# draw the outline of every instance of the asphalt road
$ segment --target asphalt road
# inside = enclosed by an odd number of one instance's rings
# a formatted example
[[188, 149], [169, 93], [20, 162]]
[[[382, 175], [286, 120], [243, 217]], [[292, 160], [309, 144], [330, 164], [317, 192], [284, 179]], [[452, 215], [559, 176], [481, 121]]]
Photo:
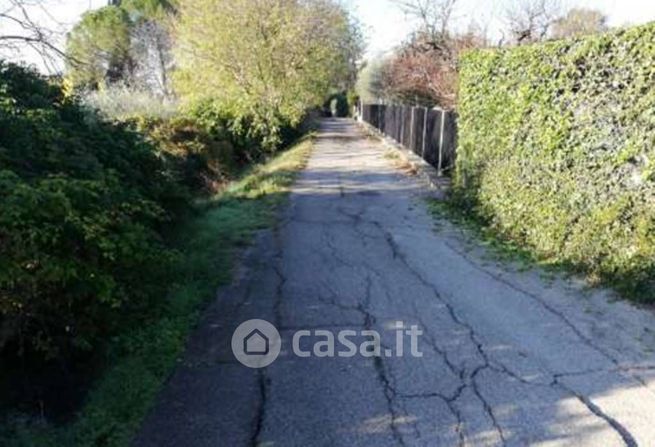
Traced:
[[[547, 278], [538, 270], [518, 271], [515, 266], [498, 264], [454, 225], [429, 216], [424, 202], [429, 190], [418, 179], [398, 171], [378, 140], [367, 138], [349, 120], [325, 120], [308, 166], [293, 189], [288, 207], [275, 231], [264, 233], [245, 256], [235, 284], [221, 291], [189, 343], [188, 350], [133, 444], [139, 446], [493, 446], [500, 445], [655, 446], [655, 318], [652, 312], [614, 299], [608, 291], [586, 291], [577, 279]], [[298, 330], [377, 330], [381, 335], [382, 353], [395, 346], [396, 322], [417, 326], [424, 332], [417, 340], [422, 357], [413, 357], [406, 343], [403, 356], [299, 357], [292, 352], [292, 335]], [[235, 326], [253, 317], [271, 321], [282, 333], [282, 354], [265, 369], [249, 369], [236, 361], [229, 344]], [[319, 336], [303, 337], [303, 349], [310, 349]]]

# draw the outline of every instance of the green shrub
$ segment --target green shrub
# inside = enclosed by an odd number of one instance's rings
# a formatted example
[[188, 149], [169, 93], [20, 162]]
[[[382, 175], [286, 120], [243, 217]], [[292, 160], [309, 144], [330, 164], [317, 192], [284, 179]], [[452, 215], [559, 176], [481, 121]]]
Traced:
[[483, 50], [465, 54], [461, 63], [458, 160], [455, 182], [456, 195], [463, 205], [471, 207], [501, 233], [519, 241], [545, 259], [574, 265], [598, 278], [613, 282], [628, 292], [653, 301], [652, 290], [655, 267], [655, 60], [655, 25], [651, 25], [575, 40], [569, 40], [497, 51]]
[[338, 93], [330, 96], [326, 102], [324, 106], [330, 114], [334, 117], [345, 117], [349, 116], [349, 101], [348, 96], [344, 93]]
[[110, 124], [89, 113], [74, 100], [65, 98], [60, 88], [47, 82], [34, 72], [15, 65], [0, 63], [0, 351], [32, 355], [42, 359], [66, 359], [76, 352], [98, 348], [109, 336], [136, 319], [159, 301], [166, 291], [165, 277], [175, 253], [166, 247], [161, 233], [171, 220], [186, 213], [188, 199], [184, 189], [176, 184], [165, 161], [137, 134], [125, 126]]
[[274, 132], [277, 143], [272, 145], [268, 139], [271, 135], [270, 129], [262, 130], [256, 123], [256, 118], [252, 116], [245, 116], [237, 117], [225, 111], [218, 102], [207, 100], [194, 103], [184, 111], [184, 116], [194, 121], [200, 129], [216, 140], [229, 141], [234, 149], [234, 157], [236, 162], [242, 164], [257, 162], [261, 161], [263, 157], [267, 157], [282, 147], [289, 145], [305, 132], [311, 112], [308, 112], [298, 125], [293, 125], [287, 120], [280, 117], [275, 118], [278, 124]]
[[140, 117], [129, 120], [132, 126], [139, 132], [144, 134], [148, 140], [157, 146], [158, 150], [175, 172], [178, 181], [192, 191], [199, 194], [208, 194], [215, 193], [232, 178], [241, 163], [236, 157], [234, 147], [227, 132], [211, 132], [204, 128], [193, 118], [178, 117], [170, 119], [165, 119]]

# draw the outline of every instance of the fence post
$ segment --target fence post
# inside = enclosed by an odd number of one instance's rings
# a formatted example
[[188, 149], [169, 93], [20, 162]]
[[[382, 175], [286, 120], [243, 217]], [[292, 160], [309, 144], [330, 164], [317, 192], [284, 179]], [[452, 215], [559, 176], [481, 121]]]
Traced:
[[441, 112], [441, 117], [439, 137], [438, 161], [438, 176], [443, 176], [443, 153], [444, 135], [445, 127], [446, 111], [442, 109]]
[[421, 155], [424, 160], [425, 160], [426, 139], [427, 137], [427, 127], [428, 109], [425, 107], [423, 107], [424, 111], [423, 133], [422, 138], [422, 142]]
[[409, 148], [412, 152], [413, 150], [412, 148], [414, 135], [415, 115], [415, 107], [411, 107], [410, 131]]

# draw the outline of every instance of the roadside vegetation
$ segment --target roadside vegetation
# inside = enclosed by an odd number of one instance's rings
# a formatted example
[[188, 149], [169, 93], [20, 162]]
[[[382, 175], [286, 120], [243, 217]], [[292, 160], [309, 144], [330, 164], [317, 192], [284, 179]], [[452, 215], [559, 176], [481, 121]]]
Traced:
[[655, 106], [655, 91], [652, 85], [655, 26], [647, 25], [605, 34], [499, 51], [485, 50], [467, 54], [462, 62], [459, 115], [459, 142], [455, 180], [455, 199], [462, 209], [473, 213], [503, 238], [514, 241], [547, 262], [565, 264], [588, 275], [593, 281], [612, 285], [628, 297], [652, 303], [655, 280], [655, 209], [653, 205], [655, 187], [652, 119]]
[[274, 226], [277, 209], [282, 203], [298, 171], [303, 167], [312, 147], [310, 134], [268, 161], [252, 166], [242, 178], [231, 183], [221, 193], [196, 203], [196, 215], [177, 228], [171, 238], [171, 247], [178, 252], [169, 274], [162, 283], [166, 290], [158, 299], [156, 311], [150, 310], [138, 325], [127, 326], [108, 343], [104, 360], [107, 368], [93, 385], [77, 417], [70, 423], [62, 426], [43, 424], [21, 414], [13, 414], [0, 438], [0, 443], [9, 446], [59, 446], [63, 445], [88, 446], [126, 446], [152, 404], [162, 384], [176, 363], [191, 329], [197, 321], [204, 304], [214, 297], [216, 288], [229, 282], [237, 253], [250, 242], [256, 231]]
[[483, 9], [474, 16], [465, 10], [466, 6], [461, 0], [392, 0], [400, 13], [411, 19], [416, 26], [403, 43], [387, 54], [366, 61], [359, 75], [356, 87], [357, 93], [365, 103], [399, 104], [441, 108], [449, 110], [458, 108], [458, 97], [460, 61], [463, 54], [474, 49], [487, 48], [506, 48], [528, 45], [553, 40], [597, 34], [608, 30], [607, 19], [599, 10], [584, 8], [565, 8], [565, 4], [558, 0], [517, 0], [505, 3], [496, 13], [501, 15], [503, 25], [498, 38], [490, 36], [489, 31], [498, 25], [489, 23], [493, 15]]
[[[122, 446], [127, 444], [173, 366], [197, 317], [218, 286], [229, 281], [236, 250], [247, 244], [256, 230], [273, 226], [275, 212], [312, 145], [306, 136], [322, 106], [348, 110], [346, 91], [352, 90], [362, 43], [357, 26], [341, 6], [331, 1], [198, 1], [130, 0], [86, 13], [68, 36], [65, 76], [48, 78], [21, 66], [0, 61], [0, 402], [0, 445], [39, 445]], [[233, 69], [248, 74], [243, 82], [235, 81]]]
[[[489, 40], [483, 24], [461, 15], [458, 0], [398, 0], [398, 9], [414, 19], [417, 27], [405, 42], [384, 58], [368, 62], [361, 74], [356, 88], [365, 102], [410, 104], [453, 109], [458, 116], [458, 135], [453, 202], [442, 211], [473, 229], [484, 242], [501, 252], [586, 275], [590, 283], [609, 285], [631, 300], [655, 302], [655, 244], [653, 124], [654, 94], [653, 83], [654, 25], [611, 30], [602, 12], [583, 8], [566, 9], [557, 0], [519, 0], [503, 11], [506, 24], [499, 42]], [[470, 20], [469, 28], [462, 28], [462, 20]]]

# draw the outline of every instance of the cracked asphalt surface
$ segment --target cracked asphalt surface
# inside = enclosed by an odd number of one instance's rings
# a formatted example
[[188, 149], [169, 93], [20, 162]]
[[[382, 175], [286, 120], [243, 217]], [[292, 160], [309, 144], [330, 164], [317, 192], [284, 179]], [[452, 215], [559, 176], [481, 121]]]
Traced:
[[[424, 200], [430, 190], [417, 179], [397, 170], [380, 142], [367, 136], [348, 120], [325, 120], [306, 170], [300, 175], [277, 229], [262, 234], [245, 256], [236, 281], [218, 294], [189, 343], [187, 351], [134, 442], [138, 446], [510, 446], [536, 445], [615, 446], [655, 446], [655, 318], [652, 312], [614, 299], [607, 290], [588, 291], [576, 279], [546, 278], [539, 270], [520, 271], [516, 266], [499, 264], [457, 227], [429, 216]], [[418, 325], [425, 333], [418, 339], [422, 357], [299, 358], [291, 352], [291, 335], [298, 329], [356, 330], [373, 329], [381, 332], [383, 349], [395, 346], [395, 321]], [[272, 365], [260, 370], [248, 369], [235, 360], [229, 344], [235, 326], [253, 317], [270, 321], [282, 332], [282, 354]]]

